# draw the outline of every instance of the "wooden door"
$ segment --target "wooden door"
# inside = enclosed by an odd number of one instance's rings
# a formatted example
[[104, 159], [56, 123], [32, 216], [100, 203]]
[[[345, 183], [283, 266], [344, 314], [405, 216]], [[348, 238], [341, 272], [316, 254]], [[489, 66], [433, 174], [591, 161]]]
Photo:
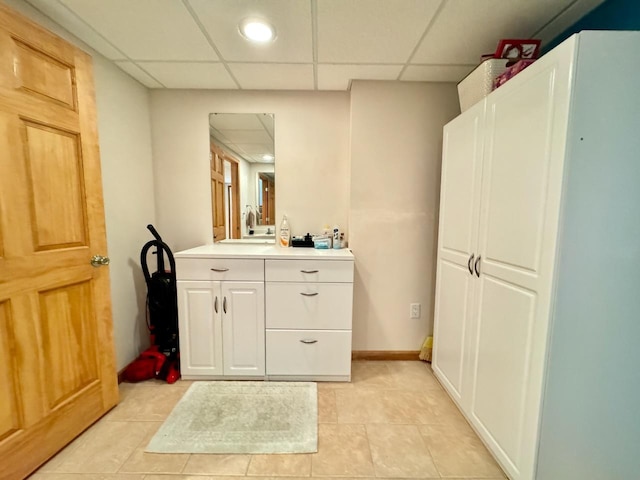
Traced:
[[108, 267], [95, 268], [89, 263], [93, 254], [107, 255], [91, 60], [89, 56], [0, 4], [0, 366], [0, 479], [22, 479], [63, 447], [117, 403], [118, 397], [112, 331]]
[[211, 149], [211, 184], [212, 206], [213, 233], [214, 243], [226, 238], [225, 205], [224, 164], [222, 155], [217, 152], [212, 144]]
[[181, 364], [181, 373], [185, 379], [223, 375], [222, 334], [222, 319], [221, 315], [222, 303], [220, 288], [220, 282], [198, 281], [178, 281], [177, 285], [179, 317]]
[[463, 407], [469, 402], [469, 390], [468, 346], [473, 314], [473, 296], [476, 279], [473, 273], [473, 265], [477, 251], [477, 239], [481, 182], [483, 137], [485, 104], [481, 102], [444, 127], [444, 133], [439, 226], [439, 237], [434, 324], [434, 352], [433, 367], [436, 374], [456, 401]]
[[472, 422], [512, 479], [533, 479], [544, 372], [550, 307], [568, 115], [571, 62], [570, 45], [566, 44], [493, 93], [488, 99], [479, 238], [479, 274], [476, 301], [477, 318], [472, 345], [473, 371], [473, 395], [470, 414]]
[[265, 342], [264, 309], [264, 282], [222, 282], [223, 315], [224, 371], [225, 375], [242, 376], [263, 376], [265, 372]]

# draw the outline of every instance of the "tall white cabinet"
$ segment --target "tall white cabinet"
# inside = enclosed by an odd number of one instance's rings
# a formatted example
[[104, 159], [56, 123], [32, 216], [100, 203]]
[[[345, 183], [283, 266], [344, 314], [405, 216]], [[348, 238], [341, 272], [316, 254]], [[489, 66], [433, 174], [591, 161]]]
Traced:
[[[544, 434], [544, 411], [570, 396], [580, 403], [579, 390], [568, 389], [552, 398], [545, 382], [561, 369], [566, 353], [554, 359], [554, 331], [557, 326], [571, 321], [577, 338], [557, 347], [557, 351], [582, 351], [581, 331], [589, 322], [600, 323], [601, 332], [607, 329], [607, 318], [557, 314], [565, 293], [558, 278], [572, 278], [571, 300], [582, 303], [587, 296], [598, 299], [599, 290], [575, 290], [587, 273], [563, 267], [562, 259], [582, 242], [590, 242], [593, 248], [583, 260], [597, 264], [614, 255], [609, 248], [628, 231], [640, 231], [640, 188], [626, 193], [627, 198], [603, 198], [595, 205], [593, 191], [603, 187], [600, 182], [621, 182], [621, 174], [612, 169], [626, 169], [625, 178], [631, 175], [640, 185], [640, 161], [637, 135], [624, 134], [626, 121], [640, 126], [640, 108], [634, 80], [640, 72], [639, 32], [585, 32], [569, 39], [445, 127], [444, 138], [434, 336], [434, 371], [511, 479], [619, 478], [582, 468], [553, 469], [569, 460], [556, 459], [539, 438], [552, 439], [554, 434]], [[601, 172], [585, 180], [579, 202], [571, 202], [569, 185], [583, 174], [586, 162], [593, 162]], [[598, 225], [587, 222], [591, 212], [602, 210], [617, 218], [616, 229], [598, 233]], [[640, 238], [627, 256], [640, 267]], [[567, 231], [583, 220], [582, 233], [568, 241]], [[574, 373], [596, 382], [599, 378], [584, 364], [584, 370]], [[625, 311], [621, 322], [634, 331], [640, 330]], [[578, 418], [564, 430], [580, 437]], [[629, 278], [601, 277], [601, 281], [624, 284]], [[594, 361], [602, 361], [596, 341], [591, 355]], [[609, 76], [616, 75], [615, 89], [608, 86]], [[599, 419], [601, 431], [608, 431], [606, 420]], [[594, 424], [586, 412], [582, 422]], [[602, 156], [593, 158], [597, 144]], [[607, 402], [617, 399], [615, 388]], [[640, 427], [633, 438], [640, 442]], [[620, 354], [613, 349], [609, 361]], [[614, 162], [606, 153], [619, 155]], [[612, 370], [621, 367], [612, 361]], [[605, 106], [614, 103], [616, 111]], [[630, 210], [627, 201], [637, 206]]]

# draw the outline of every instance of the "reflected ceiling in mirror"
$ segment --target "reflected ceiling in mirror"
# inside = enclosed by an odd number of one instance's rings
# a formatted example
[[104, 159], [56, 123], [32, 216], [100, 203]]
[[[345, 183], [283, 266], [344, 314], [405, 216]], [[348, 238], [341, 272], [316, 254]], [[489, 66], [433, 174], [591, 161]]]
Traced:
[[209, 117], [209, 126], [211, 150], [211, 176], [214, 241], [262, 240], [275, 240], [275, 161], [274, 138], [274, 115], [267, 113], [212, 113]]

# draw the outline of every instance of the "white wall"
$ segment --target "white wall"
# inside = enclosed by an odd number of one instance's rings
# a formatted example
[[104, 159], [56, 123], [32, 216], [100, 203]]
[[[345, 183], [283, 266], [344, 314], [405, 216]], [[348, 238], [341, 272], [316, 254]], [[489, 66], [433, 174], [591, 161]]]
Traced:
[[[351, 90], [351, 147], [350, 246], [356, 258], [353, 339], [353, 350], [418, 350], [425, 336], [432, 333], [442, 137], [442, 127], [460, 112], [455, 84], [354, 81]], [[409, 303], [422, 303], [422, 317], [418, 320], [409, 318]]]
[[94, 71], [105, 212], [107, 232], [108, 252], [111, 259], [110, 272], [117, 368], [121, 369], [137, 356], [140, 350], [149, 343], [144, 315], [146, 289], [139, 263], [139, 253], [144, 243], [152, 238], [144, 227], [155, 219], [148, 90], [98, 53], [24, 2], [19, 0], [2, 0], [9, 6], [86, 51], [92, 55]]
[[276, 224], [286, 212], [294, 235], [319, 231], [325, 223], [347, 227], [349, 194], [349, 92], [236, 91], [196, 90], [152, 90], [151, 95], [151, 113], [158, 226], [166, 240], [175, 251], [211, 242], [211, 211], [208, 142], [208, 117], [210, 113], [275, 113], [275, 147], [277, 184], [276, 193]]

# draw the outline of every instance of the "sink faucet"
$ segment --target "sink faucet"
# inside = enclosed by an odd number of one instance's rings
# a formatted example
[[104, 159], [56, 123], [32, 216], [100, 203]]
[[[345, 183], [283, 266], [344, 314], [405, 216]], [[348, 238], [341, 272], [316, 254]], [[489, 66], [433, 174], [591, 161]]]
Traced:
[[269, 226], [266, 232], [267, 235], [274, 233], [272, 232], [270, 227]]

